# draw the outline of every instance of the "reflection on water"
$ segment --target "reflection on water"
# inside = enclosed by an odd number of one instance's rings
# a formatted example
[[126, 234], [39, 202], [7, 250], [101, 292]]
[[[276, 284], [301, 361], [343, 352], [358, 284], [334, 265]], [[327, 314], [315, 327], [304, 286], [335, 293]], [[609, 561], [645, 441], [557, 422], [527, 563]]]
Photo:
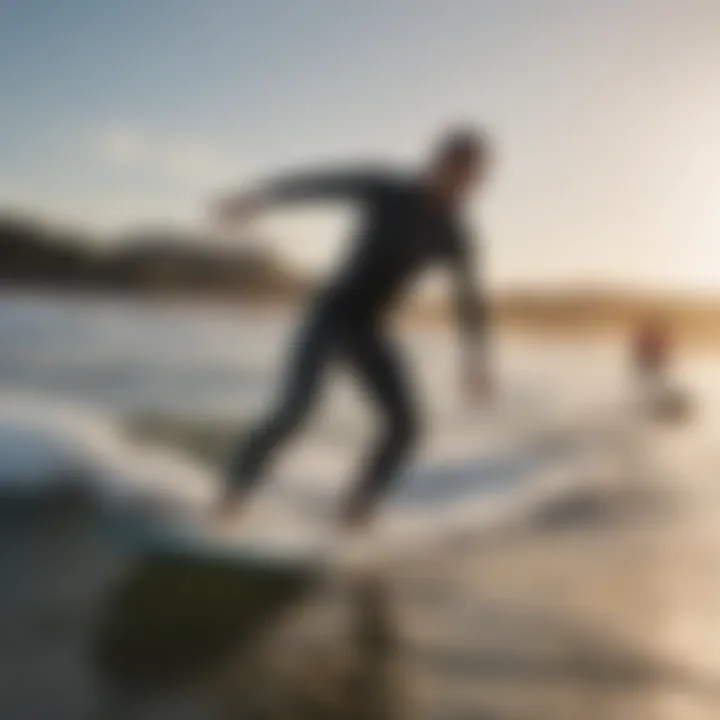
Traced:
[[169, 559], [145, 561], [133, 568], [113, 590], [98, 634], [95, 655], [97, 669], [108, 685], [136, 694], [178, 687], [188, 680], [195, 680], [211, 672], [238, 647], [246, 647], [272, 623], [284, 609], [296, 603], [309, 586], [309, 579], [298, 574], [277, 576], [250, 569], [245, 573], [219, 563], [195, 564]]
[[[110, 711], [121, 707], [123, 716], [170, 693], [195, 689], [225, 717], [298, 718], [345, 717], [365, 720], [397, 717], [397, 695], [392, 676], [396, 630], [382, 581], [376, 577], [353, 578], [329, 589], [320, 579], [300, 574], [269, 572], [260, 568], [241, 569], [217, 564], [193, 565], [157, 559], [133, 568], [112, 593], [95, 641], [95, 668], [106, 690]], [[306, 635], [309, 626], [315, 633], [315, 651]]]
[[423, 592], [418, 578], [365, 576], [312, 579], [217, 567], [198, 568], [155, 562], [133, 569], [112, 596], [102, 632], [97, 636], [98, 662], [113, 707], [123, 718], [144, 717], [172, 720], [187, 717], [173, 710], [145, 716], [142, 710], [163, 694], [176, 693], [195, 700], [198, 717], [228, 720], [394, 720], [402, 718], [480, 718], [486, 720], [577, 720], [624, 720], [685, 717], [662, 712], [671, 696], [684, 695], [709, 712], [720, 708], [720, 675], [702, 673], [685, 662], [665, 657], [646, 642], [656, 636], [663, 619], [651, 574], [634, 579], [625, 567], [603, 575], [622, 610], [608, 625], [607, 616], [595, 621], [560, 612], [561, 598], [499, 602], [480, 578], [470, 586], [440, 581], [436, 570], [423, 578], [432, 592]]

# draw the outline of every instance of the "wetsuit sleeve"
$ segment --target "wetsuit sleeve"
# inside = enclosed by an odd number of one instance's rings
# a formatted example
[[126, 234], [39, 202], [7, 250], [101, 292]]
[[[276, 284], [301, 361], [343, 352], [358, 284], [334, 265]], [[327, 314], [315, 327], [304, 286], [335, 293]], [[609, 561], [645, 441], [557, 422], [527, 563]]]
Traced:
[[391, 176], [387, 173], [375, 170], [351, 170], [349, 171], [332, 171], [291, 175], [270, 181], [261, 186], [259, 192], [264, 202], [272, 204], [286, 204], [322, 200], [368, 200], [391, 182]]
[[487, 343], [488, 310], [485, 294], [481, 289], [477, 276], [478, 272], [478, 266], [476, 254], [472, 243], [467, 233], [459, 233], [457, 243], [451, 258], [451, 262], [455, 283], [456, 310], [464, 342], [469, 350], [484, 349]]

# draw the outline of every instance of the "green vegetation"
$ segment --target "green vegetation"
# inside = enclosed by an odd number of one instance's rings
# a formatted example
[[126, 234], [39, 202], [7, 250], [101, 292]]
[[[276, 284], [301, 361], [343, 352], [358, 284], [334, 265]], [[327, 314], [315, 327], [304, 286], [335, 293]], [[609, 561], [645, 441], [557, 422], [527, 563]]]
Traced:
[[251, 247], [230, 250], [223, 248], [212, 238], [164, 229], [146, 229], [127, 234], [112, 244], [111, 248], [80, 233], [61, 231], [27, 218], [6, 215], [0, 218], [0, 283], [7, 287], [46, 287], [73, 290], [103, 290], [157, 293], [243, 294], [247, 296], [296, 296], [302, 289], [302, 281], [269, 252]]

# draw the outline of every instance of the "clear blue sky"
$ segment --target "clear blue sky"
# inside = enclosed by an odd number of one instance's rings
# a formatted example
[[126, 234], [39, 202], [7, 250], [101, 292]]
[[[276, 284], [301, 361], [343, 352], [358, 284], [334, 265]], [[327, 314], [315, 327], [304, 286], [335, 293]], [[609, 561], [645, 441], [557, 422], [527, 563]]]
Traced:
[[[493, 283], [618, 282], [667, 287], [717, 287], [720, 279], [720, 4], [716, 0], [277, 0], [0, 0], [0, 84], [3, 100], [0, 139], [0, 205], [29, 209], [54, 219], [91, 224], [109, 234], [125, 226], [149, 221], [198, 222], [204, 198], [217, 189], [308, 160], [377, 157], [409, 162], [421, 159], [428, 139], [449, 120], [472, 119], [487, 125], [497, 138], [500, 163], [493, 192], [483, 207], [472, 208], [488, 240], [489, 270]], [[317, 267], [331, 261], [348, 218], [313, 211], [271, 220], [265, 230], [293, 258]]]

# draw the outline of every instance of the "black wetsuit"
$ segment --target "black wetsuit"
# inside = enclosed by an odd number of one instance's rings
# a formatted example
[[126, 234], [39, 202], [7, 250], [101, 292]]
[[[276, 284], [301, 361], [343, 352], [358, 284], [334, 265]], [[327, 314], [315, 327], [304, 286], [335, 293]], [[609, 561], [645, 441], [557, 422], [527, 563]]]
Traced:
[[268, 185], [262, 196], [267, 202], [284, 204], [307, 200], [344, 199], [358, 202], [365, 215], [348, 259], [318, 297], [296, 345], [281, 402], [265, 422], [249, 433], [237, 456], [233, 469], [233, 491], [242, 494], [254, 484], [272, 453], [298, 426], [310, 408], [329, 363], [338, 360], [357, 376], [382, 411], [386, 423], [379, 442], [362, 467], [349, 506], [362, 512], [386, 488], [415, 442], [419, 430], [417, 414], [402, 364], [381, 325], [386, 309], [411, 279], [420, 271], [433, 264], [446, 263], [455, 273], [459, 313], [469, 342], [479, 339], [486, 314], [473, 280], [475, 267], [468, 238], [455, 214], [442, 207], [417, 180], [390, 173], [369, 171], [296, 177]]

